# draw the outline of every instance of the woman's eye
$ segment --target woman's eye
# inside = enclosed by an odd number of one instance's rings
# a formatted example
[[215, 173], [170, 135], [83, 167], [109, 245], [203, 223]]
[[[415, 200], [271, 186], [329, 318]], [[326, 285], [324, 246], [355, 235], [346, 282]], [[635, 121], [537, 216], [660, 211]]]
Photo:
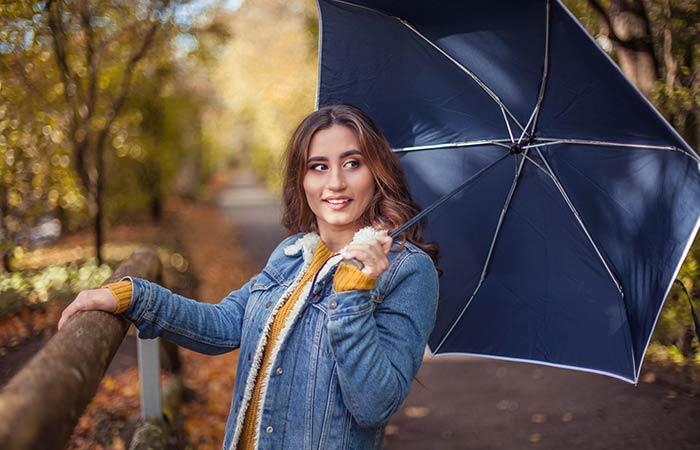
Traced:
[[[320, 171], [325, 170], [327, 169], [327, 165], [322, 163], [316, 163], [318, 164], [313, 164], [308, 167], [308, 170], [315, 171]], [[349, 160], [344, 163], [345, 167], [355, 168], [359, 167], [361, 164], [359, 161], [355, 160]]]

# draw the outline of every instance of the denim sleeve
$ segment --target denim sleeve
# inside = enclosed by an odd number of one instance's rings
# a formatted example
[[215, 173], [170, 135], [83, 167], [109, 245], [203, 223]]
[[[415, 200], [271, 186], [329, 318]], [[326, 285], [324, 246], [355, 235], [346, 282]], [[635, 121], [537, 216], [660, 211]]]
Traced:
[[239, 347], [240, 343], [243, 318], [251, 287], [257, 274], [240, 288], [229, 293], [226, 297], [216, 304], [204, 303], [174, 293], [159, 284], [131, 276], [123, 277], [122, 280], [129, 279], [132, 283], [132, 300], [130, 306], [122, 315], [132, 321], [138, 330], [139, 338], [152, 339], [159, 336], [182, 346], [204, 354], [214, 355], [224, 353]]
[[407, 253], [398, 264], [382, 302], [375, 304], [370, 298], [371, 290], [354, 290], [337, 293], [337, 308], [331, 312], [327, 327], [330, 344], [336, 363], [338, 378], [344, 402], [359, 425], [364, 427], [377, 426], [386, 423], [399, 408], [408, 394], [412, 380], [420, 366], [429, 335], [434, 327], [438, 296], [438, 276], [432, 261], [426, 253]]

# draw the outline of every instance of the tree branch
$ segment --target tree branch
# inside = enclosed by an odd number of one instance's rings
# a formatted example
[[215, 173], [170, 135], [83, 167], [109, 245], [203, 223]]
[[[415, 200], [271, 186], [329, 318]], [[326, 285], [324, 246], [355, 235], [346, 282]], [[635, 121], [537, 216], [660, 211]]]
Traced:
[[116, 31], [101, 40], [95, 47], [95, 53], [99, 55], [104, 49], [106, 47], [122, 35], [132, 31], [143, 21], [139, 20], [135, 20], [120, 28]]
[[85, 162], [86, 155], [88, 147], [87, 134], [84, 129], [81, 134], [81, 126], [78, 101], [75, 95], [71, 93], [71, 86], [78, 92], [79, 86], [68, 64], [65, 42], [65, 35], [61, 23], [61, 17], [60, 1], [48, 0], [46, 6], [48, 14], [48, 23], [53, 43], [54, 53], [64, 87], [64, 94], [67, 106], [71, 109], [72, 114], [69, 120], [71, 140], [73, 144], [73, 164], [86, 192], [90, 192], [90, 179]]
[[[82, 103], [82, 94], [79, 76], [72, 71], [68, 62], [67, 39], [63, 26], [61, 17], [62, 13], [59, 1], [48, 0], [46, 7], [48, 14], [48, 23], [51, 33], [55, 53], [59, 67], [66, 89], [64, 95], [71, 95], [69, 87], [73, 86], [75, 94], [71, 100], [66, 99], [69, 103]], [[77, 105], [74, 106], [77, 113]], [[56, 5], [54, 9], [50, 7]]]
[[85, 36], [86, 45], [85, 52], [85, 62], [88, 69], [88, 80], [86, 104], [87, 110], [85, 120], [86, 122], [90, 120], [94, 113], [95, 107], [97, 100], [97, 80], [99, 72], [96, 62], [96, 57], [94, 45], [94, 31], [91, 22], [92, 12], [89, 6], [89, 2], [85, 0], [81, 0], [80, 5], [80, 19], [81, 27]]
[[[112, 104], [111, 110], [107, 112], [107, 120], [104, 126], [100, 131], [97, 141], [96, 147], [98, 152], [100, 152], [109, 134], [112, 125], [119, 113], [129, 93], [132, 80], [136, 66], [141, 59], [145, 56], [152, 43], [159, 28], [159, 24], [158, 20], [154, 20], [141, 41], [141, 45], [130, 57], [125, 67], [119, 94]], [[167, 8], [169, 1], [163, 2], [163, 8]]]
[[610, 17], [608, 13], [598, 0], [587, 0], [588, 4], [592, 8], [599, 20], [599, 24], [601, 29], [600, 32], [605, 35], [612, 40], [619, 41], [619, 39], [615, 33], [614, 29], [611, 23]]
[[663, 0], [663, 6], [664, 14], [663, 47], [664, 63], [666, 71], [666, 88], [669, 94], [674, 89], [678, 70], [678, 62], [673, 54], [672, 43], [672, 20], [670, 4], [670, 0]]

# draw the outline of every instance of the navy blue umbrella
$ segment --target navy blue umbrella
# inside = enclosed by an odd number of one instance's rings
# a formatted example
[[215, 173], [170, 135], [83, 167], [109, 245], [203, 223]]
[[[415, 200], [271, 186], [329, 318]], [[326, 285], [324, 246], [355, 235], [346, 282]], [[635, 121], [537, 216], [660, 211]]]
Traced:
[[544, 364], [605, 374], [636, 384], [647, 345], [664, 302], [700, 224], [700, 158], [625, 77], [560, 2], [544, 0], [403, 1], [357, 1], [319, 0], [321, 24], [317, 107], [346, 102], [366, 110], [388, 138], [403, 165], [412, 192], [427, 218], [427, 238], [440, 244], [442, 275], [437, 322], [428, 344], [432, 354], [468, 354]]

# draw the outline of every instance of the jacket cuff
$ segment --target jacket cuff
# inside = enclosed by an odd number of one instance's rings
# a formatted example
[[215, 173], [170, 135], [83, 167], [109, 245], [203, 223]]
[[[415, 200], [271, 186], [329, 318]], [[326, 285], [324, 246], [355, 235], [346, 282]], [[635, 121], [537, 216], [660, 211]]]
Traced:
[[109, 289], [117, 300], [117, 307], [113, 314], [119, 314], [127, 310], [131, 302], [132, 296], [132, 285], [131, 281], [127, 280], [108, 284], [104, 286]]
[[376, 278], [370, 277], [354, 266], [341, 261], [333, 277], [333, 287], [336, 292], [340, 292], [352, 290], [366, 290], [374, 288], [376, 284]]

